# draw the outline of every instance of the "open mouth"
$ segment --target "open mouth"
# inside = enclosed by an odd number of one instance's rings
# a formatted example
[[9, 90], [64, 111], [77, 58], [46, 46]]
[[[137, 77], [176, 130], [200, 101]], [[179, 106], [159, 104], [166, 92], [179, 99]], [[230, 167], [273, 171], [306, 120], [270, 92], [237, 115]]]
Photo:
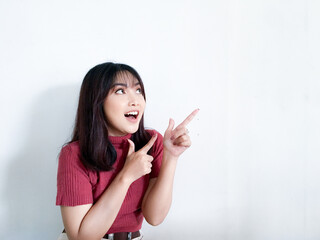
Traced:
[[133, 119], [137, 119], [137, 118], [139, 114], [139, 112], [137, 111], [131, 111], [129, 112], [124, 114], [125, 117], [128, 118]]

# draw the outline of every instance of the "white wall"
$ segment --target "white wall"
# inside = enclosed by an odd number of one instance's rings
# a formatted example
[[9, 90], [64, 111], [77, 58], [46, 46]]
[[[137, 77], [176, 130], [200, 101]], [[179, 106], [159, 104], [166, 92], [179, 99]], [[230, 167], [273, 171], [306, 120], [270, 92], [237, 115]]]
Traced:
[[320, 93], [320, 46], [320, 2], [316, 0], [238, 0], [148, 1], [39, 1], [2, 1], [0, 3], [0, 105], [1, 109], [0, 126], [0, 239], [56, 239], [62, 229], [59, 208], [55, 206], [57, 157], [60, 148], [70, 136], [76, 108], [79, 87], [86, 72], [96, 64], [106, 61], [124, 62], [135, 67], [144, 79], [147, 95], [146, 125], [164, 133], [170, 116], [179, 122], [197, 106], [202, 110], [189, 127], [194, 145], [181, 157], [176, 175], [173, 206], [165, 222], [156, 228], [145, 223], [143, 229], [147, 239], [214, 239], [233, 240], [320, 239], [320, 201]]

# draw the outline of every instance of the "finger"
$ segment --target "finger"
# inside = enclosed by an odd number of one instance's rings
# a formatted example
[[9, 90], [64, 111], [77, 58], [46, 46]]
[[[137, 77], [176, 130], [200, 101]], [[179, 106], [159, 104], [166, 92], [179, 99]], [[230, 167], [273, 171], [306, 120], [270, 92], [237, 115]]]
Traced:
[[175, 124], [174, 120], [170, 118], [169, 120], [169, 124], [167, 129], [166, 132], [167, 133], [171, 133], [173, 129]]
[[147, 161], [151, 163], [154, 159], [152, 156], [146, 155], [148, 156]]
[[171, 140], [173, 140], [183, 135], [187, 135], [188, 133], [188, 129], [184, 127], [177, 127], [176, 129], [172, 131]]
[[144, 173], [148, 174], [151, 173], [152, 169], [153, 168], [147, 168], [146, 172]]
[[130, 155], [135, 152], [135, 146], [134, 142], [129, 139], [128, 138], [129, 148], [127, 155]]
[[190, 147], [191, 145], [191, 141], [189, 137], [185, 135], [182, 136], [176, 139], [173, 143], [174, 145], [179, 146], [186, 147]]
[[185, 126], [190, 123], [195, 116], [199, 111], [201, 109], [197, 109], [195, 110], [178, 126]]
[[151, 139], [149, 141], [144, 147], [139, 150], [141, 152], [146, 153], [150, 150], [157, 138], [157, 134], [156, 134], [154, 135], [153, 135]]

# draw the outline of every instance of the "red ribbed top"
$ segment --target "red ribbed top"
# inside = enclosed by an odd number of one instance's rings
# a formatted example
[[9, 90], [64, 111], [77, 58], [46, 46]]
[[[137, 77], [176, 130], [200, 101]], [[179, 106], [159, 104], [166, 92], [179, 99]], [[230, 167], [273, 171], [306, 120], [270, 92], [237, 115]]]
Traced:
[[[57, 177], [57, 190], [56, 205], [69, 206], [74, 206], [88, 204], [94, 204], [123, 167], [127, 154], [129, 145], [127, 139], [131, 137], [131, 134], [121, 137], [109, 137], [109, 139], [114, 146], [117, 152], [117, 159], [113, 166], [114, 170], [108, 171], [95, 172], [87, 169], [80, 160], [80, 151], [78, 142], [71, 143], [62, 148], [59, 158], [59, 163]], [[126, 232], [134, 232], [140, 230], [143, 221], [143, 217], [141, 209], [142, 200], [149, 183], [149, 179], [158, 176], [161, 164], [163, 151], [163, 139], [162, 135], [154, 130], [147, 130], [151, 135], [158, 134], [158, 138], [154, 144], [151, 155], [154, 157], [152, 169], [151, 173], [140, 178], [131, 184], [118, 214], [113, 224], [107, 233]]]

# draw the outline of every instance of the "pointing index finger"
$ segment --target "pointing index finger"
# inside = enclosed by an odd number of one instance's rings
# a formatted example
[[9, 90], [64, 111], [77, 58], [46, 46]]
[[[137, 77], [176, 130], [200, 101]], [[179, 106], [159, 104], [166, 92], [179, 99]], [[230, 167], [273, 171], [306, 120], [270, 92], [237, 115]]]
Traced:
[[181, 126], [185, 126], [189, 124], [198, 112], [200, 109], [197, 109], [193, 111], [180, 125]]
[[155, 142], [157, 138], [157, 134], [156, 134], [154, 135], [153, 135], [149, 141], [145, 146], [140, 149], [140, 151], [145, 152], [143, 153], [147, 153], [151, 148]]

